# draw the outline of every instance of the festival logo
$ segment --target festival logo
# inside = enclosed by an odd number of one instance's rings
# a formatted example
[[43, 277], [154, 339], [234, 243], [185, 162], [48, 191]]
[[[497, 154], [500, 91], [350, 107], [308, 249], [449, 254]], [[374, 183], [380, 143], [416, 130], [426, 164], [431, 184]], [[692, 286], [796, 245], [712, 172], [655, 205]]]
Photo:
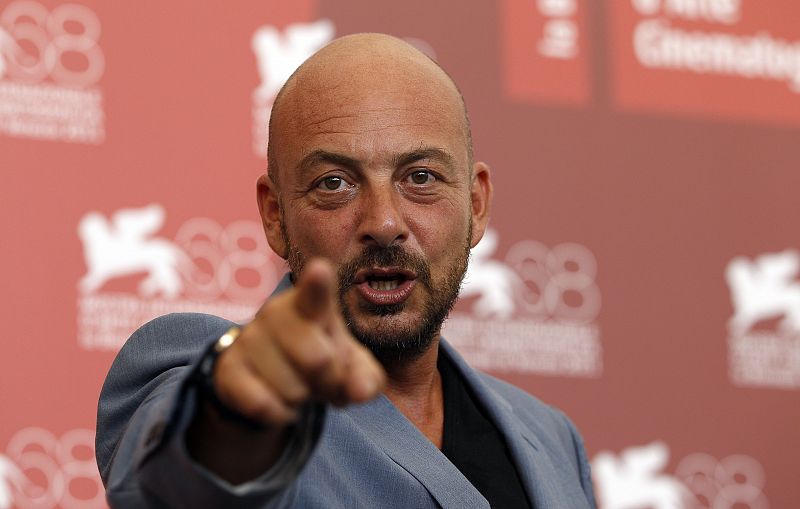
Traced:
[[597, 488], [600, 507], [607, 509], [620, 509], [642, 507], [650, 507], [658, 509], [677, 509], [689, 506], [690, 491], [675, 477], [663, 472], [669, 458], [669, 448], [662, 442], [655, 442], [645, 446], [628, 448], [618, 456], [606, 451], [597, 454], [592, 463], [592, 469]]
[[769, 503], [763, 491], [765, 483], [765, 472], [760, 463], [752, 457], [741, 455], [732, 455], [720, 460], [703, 453], [690, 454], [680, 461], [672, 474], [665, 472], [669, 459], [669, 447], [663, 442], [657, 441], [647, 445], [629, 447], [617, 455], [609, 451], [601, 451], [593, 459], [591, 465], [599, 509], [702, 509], [706, 508], [721, 509], [769, 509]]
[[0, 509], [15, 507], [22, 509], [93, 509], [106, 507], [105, 493], [95, 460], [94, 449], [94, 433], [88, 429], [72, 429], [58, 438], [47, 429], [36, 427], [20, 429], [10, 440], [4, 454], [0, 453]]
[[742, 257], [735, 258], [727, 266], [725, 275], [730, 291], [734, 312], [728, 323], [729, 375], [732, 383], [742, 386], [788, 388], [800, 388], [800, 252], [790, 249], [783, 252], [763, 254], [752, 260]]
[[489, 228], [479, 244], [472, 250], [469, 267], [462, 287], [459, 304], [444, 325], [444, 336], [478, 369], [566, 376], [597, 377], [602, 373], [602, 349], [599, 326], [596, 322], [601, 306], [601, 294], [596, 282], [597, 264], [592, 252], [580, 244], [566, 243], [550, 248], [536, 241], [524, 240], [512, 245], [503, 260], [493, 259], [499, 243], [498, 232]]
[[118, 210], [108, 218], [97, 211], [84, 214], [78, 225], [78, 235], [83, 244], [86, 272], [78, 283], [78, 337], [81, 347], [88, 350], [117, 350], [136, 328], [156, 317], [167, 313], [187, 311], [215, 314], [235, 321], [242, 321], [250, 318], [274, 288], [283, 272], [283, 261], [274, 256], [267, 245], [260, 223], [253, 221], [236, 221], [224, 227], [212, 219], [195, 217], [182, 224], [172, 240], [157, 234], [165, 224], [166, 214], [162, 205], [153, 204], [139, 208]]
[[254, 90], [252, 98], [253, 138], [253, 150], [257, 156], [264, 158], [267, 154], [268, 126], [272, 105], [280, 89], [293, 72], [309, 57], [333, 39], [334, 29], [333, 23], [325, 19], [309, 23], [299, 23], [291, 24], [282, 31], [275, 27], [267, 25], [260, 27], [252, 36], [252, 48], [256, 56], [261, 85]]
[[0, 118], [0, 133], [15, 137], [96, 144], [104, 140], [105, 134], [102, 90], [97, 86], [105, 70], [104, 54], [98, 43], [101, 31], [101, 25], [95, 13], [87, 7], [79, 4], [63, 4], [50, 11], [35, 0], [19, 0], [10, 3], [0, 13]]
[[795, 20], [796, 1], [788, 0], [761, 2], [754, 0], [627, 0], [612, 3], [615, 91], [617, 103], [626, 108], [772, 121], [800, 125], [800, 31]]
[[504, 0], [501, 5], [503, 59], [506, 94], [515, 99], [538, 101], [552, 101], [571, 104], [585, 104], [589, 98], [586, 23], [586, 0]]

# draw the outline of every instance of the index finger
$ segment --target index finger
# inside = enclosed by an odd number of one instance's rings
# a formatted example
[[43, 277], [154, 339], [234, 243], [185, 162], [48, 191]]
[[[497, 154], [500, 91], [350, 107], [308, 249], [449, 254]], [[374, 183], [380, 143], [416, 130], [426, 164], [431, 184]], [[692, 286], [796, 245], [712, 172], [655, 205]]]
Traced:
[[295, 307], [299, 315], [308, 321], [321, 321], [326, 320], [329, 314], [335, 308], [335, 293], [336, 283], [333, 269], [329, 262], [318, 258], [310, 261], [298, 277], [296, 288]]

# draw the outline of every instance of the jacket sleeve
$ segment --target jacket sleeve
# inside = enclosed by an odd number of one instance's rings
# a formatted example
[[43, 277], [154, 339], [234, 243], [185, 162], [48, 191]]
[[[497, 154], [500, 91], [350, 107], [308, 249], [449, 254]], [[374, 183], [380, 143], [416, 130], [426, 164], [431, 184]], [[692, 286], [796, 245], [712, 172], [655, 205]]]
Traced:
[[271, 469], [252, 481], [235, 486], [214, 475], [192, 460], [185, 445], [185, 433], [194, 415], [198, 393], [191, 378], [204, 351], [234, 323], [219, 318], [200, 314], [171, 314], [151, 321], [135, 332], [122, 348], [109, 371], [100, 396], [97, 421], [96, 456], [110, 506], [114, 508], [167, 507], [193, 507], [270, 508], [290, 505], [296, 493], [296, 479], [312, 453], [321, 433], [325, 410], [319, 406], [310, 406], [305, 409], [282, 456]]

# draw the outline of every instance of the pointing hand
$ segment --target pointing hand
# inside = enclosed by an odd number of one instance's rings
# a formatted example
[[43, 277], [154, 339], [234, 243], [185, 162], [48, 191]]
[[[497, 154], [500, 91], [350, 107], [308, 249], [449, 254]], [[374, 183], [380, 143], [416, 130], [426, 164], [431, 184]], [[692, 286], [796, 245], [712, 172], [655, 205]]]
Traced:
[[235, 343], [220, 355], [214, 371], [214, 386], [220, 400], [228, 407], [258, 422], [275, 427], [285, 426], [296, 420], [298, 407], [309, 400], [333, 403], [338, 406], [370, 400], [380, 394], [386, 382], [384, 370], [370, 352], [350, 334], [341, 316], [336, 297], [336, 280], [332, 266], [322, 258], [310, 261], [299, 276], [295, 286], [266, 302], [253, 321], [243, 327]]

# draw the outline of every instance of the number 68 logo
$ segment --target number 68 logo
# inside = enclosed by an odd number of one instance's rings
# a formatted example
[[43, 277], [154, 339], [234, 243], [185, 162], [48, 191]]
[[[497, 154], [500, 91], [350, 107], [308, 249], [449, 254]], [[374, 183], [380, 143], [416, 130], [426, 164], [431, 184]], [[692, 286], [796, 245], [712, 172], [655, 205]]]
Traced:
[[0, 453], [0, 507], [8, 507], [11, 498], [19, 509], [52, 509], [57, 506], [66, 509], [98, 509], [106, 507], [105, 494], [94, 458], [94, 433], [87, 429], [73, 429], [58, 438], [45, 428], [31, 427], [18, 431], [9, 442], [5, 456]]
[[69, 86], [86, 87], [93, 85], [102, 77], [105, 65], [104, 55], [97, 43], [101, 32], [100, 22], [95, 13], [85, 6], [76, 4], [63, 4], [50, 12], [38, 2], [27, 0], [19, 0], [8, 5], [0, 16], [0, 77], [4, 68], [11, 77], [21, 81], [37, 83], [49, 76], [56, 83]]

